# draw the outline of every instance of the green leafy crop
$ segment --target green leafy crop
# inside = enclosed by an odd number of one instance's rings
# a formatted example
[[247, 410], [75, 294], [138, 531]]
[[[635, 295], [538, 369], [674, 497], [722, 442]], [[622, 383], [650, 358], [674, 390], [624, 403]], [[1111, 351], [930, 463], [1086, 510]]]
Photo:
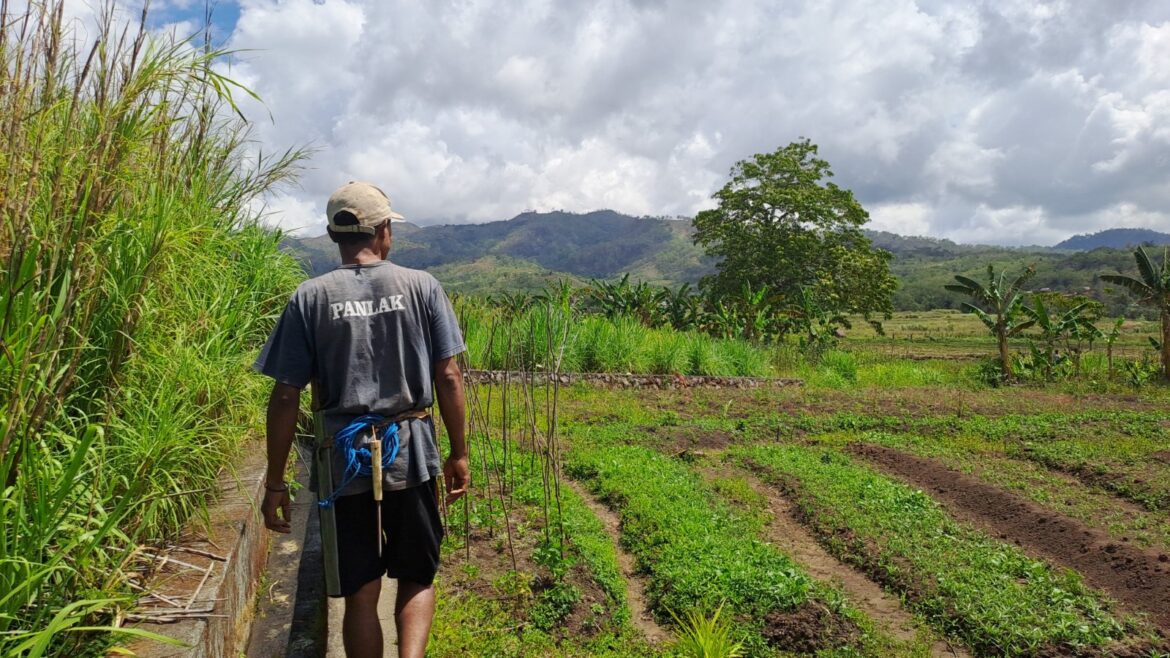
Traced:
[[731, 456], [764, 472], [765, 476], [789, 488], [812, 527], [838, 557], [861, 567], [905, 596], [911, 605], [943, 631], [961, 638], [978, 652], [1011, 656], [1031, 656], [1051, 652], [1069, 655], [1085, 654], [1128, 636], [1137, 627], [1110, 613], [1106, 601], [1083, 585], [1076, 574], [1058, 572], [1013, 547], [953, 521], [928, 495], [855, 464], [838, 451], [787, 446], [755, 446], [732, 449]]

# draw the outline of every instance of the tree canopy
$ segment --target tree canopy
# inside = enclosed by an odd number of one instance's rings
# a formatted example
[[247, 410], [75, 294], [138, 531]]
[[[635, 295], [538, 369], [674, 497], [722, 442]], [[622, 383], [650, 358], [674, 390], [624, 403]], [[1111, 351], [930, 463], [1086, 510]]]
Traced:
[[870, 217], [851, 192], [829, 181], [833, 175], [828, 162], [817, 157], [817, 146], [805, 138], [767, 154], [758, 154], [733, 166], [730, 181], [714, 195], [719, 207], [700, 212], [696, 217], [694, 241], [718, 262], [716, 273], [703, 279], [702, 287], [715, 298], [736, 295], [746, 283], [757, 290], [765, 285], [781, 309], [798, 307], [808, 294], [822, 310], [838, 313], [886, 314], [892, 311], [892, 296], [897, 284], [889, 269], [891, 253], [876, 248], [861, 229]]

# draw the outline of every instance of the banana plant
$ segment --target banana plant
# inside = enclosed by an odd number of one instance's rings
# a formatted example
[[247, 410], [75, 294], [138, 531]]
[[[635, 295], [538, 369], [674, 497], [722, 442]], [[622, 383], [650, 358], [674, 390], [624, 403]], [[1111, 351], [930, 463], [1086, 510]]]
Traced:
[[685, 283], [675, 291], [667, 291], [664, 301], [666, 322], [677, 331], [686, 331], [698, 328], [702, 323], [704, 311], [702, 298], [693, 292], [691, 284]]
[[624, 316], [634, 317], [644, 325], [650, 327], [661, 326], [665, 321], [664, 306], [670, 294], [668, 290], [651, 286], [642, 281], [634, 285], [630, 285], [630, 276], [627, 272], [617, 283], [595, 280], [591, 281], [589, 295], [600, 308], [601, 312], [608, 317], [613, 318]]
[[736, 305], [720, 301], [715, 303], [713, 308], [705, 317], [704, 331], [710, 335], [721, 338], [732, 338], [742, 335], [745, 329], [743, 320]]
[[763, 283], [758, 289], [754, 289], [750, 283], [743, 282], [740, 293], [733, 301], [738, 306], [744, 332], [741, 336], [751, 341], [762, 341], [768, 334], [777, 310], [773, 304], [776, 300], [775, 296], [769, 296], [769, 287]]
[[503, 310], [508, 317], [517, 318], [530, 308], [535, 303], [535, 298], [531, 295], [522, 291], [515, 292], [505, 292], [500, 294], [499, 297], [489, 296], [489, 303], [494, 305]]
[[1103, 334], [1106, 346], [1107, 370], [1108, 377], [1112, 379], [1114, 371], [1113, 346], [1122, 333], [1121, 331], [1125, 321], [1124, 317], [1117, 318], [1109, 332]]
[[1103, 281], [1120, 286], [1136, 297], [1139, 303], [1156, 308], [1160, 315], [1161, 339], [1151, 339], [1152, 344], [1161, 354], [1161, 378], [1170, 382], [1170, 248], [1164, 251], [1161, 265], [1155, 265], [1143, 246], [1133, 251], [1140, 278], [1123, 275], [1104, 274], [1100, 276]]
[[577, 297], [578, 290], [567, 279], [560, 279], [555, 283], [547, 284], [541, 292], [535, 295], [533, 299], [535, 304], [547, 304], [565, 313], [569, 313], [573, 310]]
[[800, 345], [807, 355], [817, 358], [828, 348], [836, 344], [840, 328], [851, 329], [851, 324], [846, 316], [839, 312], [827, 310], [819, 304], [813, 292], [807, 288], [801, 288], [794, 307], [788, 309], [790, 326], [785, 331], [797, 331], [801, 332]]
[[1090, 312], [1096, 303], [1090, 300], [1079, 303], [1059, 315], [1049, 310], [1045, 303], [1043, 295], [1035, 295], [1033, 307], [1022, 306], [1020, 310], [1040, 332], [1040, 339], [1043, 349], [1033, 354], [1044, 379], [1051, 379], [1058, 361], [1057, 346], [1063, 342], [1079, 372], [1079, 354], [1074, 354], [1073, 341], [1094, 340], [1102, 336], [1102, 332], [1094, 325]]
[[1009, 282], [1005, 271], [996, 276], [994, 266], [989, 264], [987, 268], [987, 285], [965, 276], [953, 275], [957, 283], [944, 285], [947, 290], [967, 295], [975, 303], [963, 303], [962, 308], [976, 315], [996, 338], [1002, 375], [1007, 381], [1014, 380], [1008, 340], [1029, 328], [1036, 322], [1031, 319], [1023, 319], [1023, 284], [1035, 274], [1035, 266], [1030, 266], [1020, 275]]

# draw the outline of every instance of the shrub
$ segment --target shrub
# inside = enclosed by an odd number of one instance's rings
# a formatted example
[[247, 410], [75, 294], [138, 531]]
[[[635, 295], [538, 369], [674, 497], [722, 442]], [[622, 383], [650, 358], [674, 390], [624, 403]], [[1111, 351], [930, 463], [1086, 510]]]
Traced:
[[821, 357], [821, 367], [837, 375], [843, 380], [851, 383], [857, 381], [857, 374], [858, 370], [857, 361], [854, 355], [848, 352], [837, 350], [828, 350]]

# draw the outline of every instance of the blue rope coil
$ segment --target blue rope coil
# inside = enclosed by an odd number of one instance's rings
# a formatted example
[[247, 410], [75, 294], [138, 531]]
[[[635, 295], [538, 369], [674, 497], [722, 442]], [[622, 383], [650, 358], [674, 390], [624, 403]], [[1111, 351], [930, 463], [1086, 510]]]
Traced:
[[[344, 460], [345, 468], [341, 482], [334, 489], [330, 496], [318, 501], [318, 507], [326, 509], [331, 508], [341, 492], [354, 480], [359, 477], [368, 477], [372, 475], [372, 454], [367, 444], [356, 447], [355, 442], [358, 438], [365, 435], [370, 428], [385, 420], [383, 416], [375, 414], [367, 414], [357, 418], [334, 435], [334, 446], [335, 456], [339, 456]], [[392, 465], [399, 451], [398, 423], [388, 423], [382, 431], [382, 469], [387, 469]]]

